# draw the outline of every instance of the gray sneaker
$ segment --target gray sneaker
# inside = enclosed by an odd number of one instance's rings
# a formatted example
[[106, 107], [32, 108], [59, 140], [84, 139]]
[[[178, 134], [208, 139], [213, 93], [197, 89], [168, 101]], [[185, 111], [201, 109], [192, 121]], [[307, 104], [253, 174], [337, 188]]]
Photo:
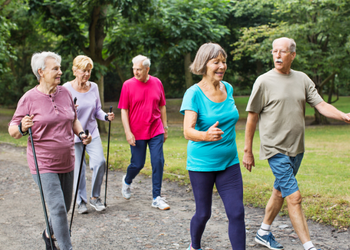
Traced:
[[78, 206], [78, 213], [80, 214], [84, 214], [88, 213], [88, 208], [87, 210], [86, 204], [83, 200]]
[[95, 199], [90, 198], [90, 205], [95, 208], [96, 211], [104, 211], [106, 208], [102, 203], [100, 198], [98, 197]]
[[125, 179], [126, 175], [124, 175], [122, 181], [122, 194], [124, 198], [128, 200], [129, 198], [130, 200], [131, 194], [131, 190], [130, 186], [132, 185], [128, 185], [125, 183]]

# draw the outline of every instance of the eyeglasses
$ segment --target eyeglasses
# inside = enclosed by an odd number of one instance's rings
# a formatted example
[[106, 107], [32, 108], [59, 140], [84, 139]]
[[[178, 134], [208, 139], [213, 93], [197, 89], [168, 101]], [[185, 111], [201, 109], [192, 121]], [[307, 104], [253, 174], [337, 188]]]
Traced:
[[291, 51], [279, 50], [271, 50], [271, 52], [270, 50], [271, 54], [276, 55], [280, 53], [282, 54], [280, 55], [285, 55], [289, 53], [293, 53]]

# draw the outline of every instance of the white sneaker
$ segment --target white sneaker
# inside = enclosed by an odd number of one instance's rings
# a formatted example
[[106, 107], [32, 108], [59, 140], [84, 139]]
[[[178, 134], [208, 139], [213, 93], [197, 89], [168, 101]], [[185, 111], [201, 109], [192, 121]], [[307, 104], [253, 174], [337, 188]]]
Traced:
[[129, 184], [128, 186], [125, 182], [125, 179], [126, 175], [124, 175], [122, 181], [122, 194], [124, 198], [128, 200], [129, 198], [130, 200], [131, 194], [131, 189]]
[[171, 207], [167, 204], [165, 199], [160, 196], [159, 196], [155, 199], [154, 199], [151, 206], [157, 208], [161, 210], [169, 210], [170, 208]]

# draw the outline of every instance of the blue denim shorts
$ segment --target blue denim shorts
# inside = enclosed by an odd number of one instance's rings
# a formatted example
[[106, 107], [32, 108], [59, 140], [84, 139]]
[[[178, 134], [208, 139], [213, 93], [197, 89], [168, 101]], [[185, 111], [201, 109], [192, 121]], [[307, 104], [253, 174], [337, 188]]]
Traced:
[[294, 157], [289, 156], [279, 153], [268, 159], [269, 164], [272, 171], [275, 177], [274, 188], [282, 193], [282, 197], [284, 198], [289, 195], [299, 190], [297, 181], [295, 177], [298, 171], [302, 161], [304, 153], [300, 153]]

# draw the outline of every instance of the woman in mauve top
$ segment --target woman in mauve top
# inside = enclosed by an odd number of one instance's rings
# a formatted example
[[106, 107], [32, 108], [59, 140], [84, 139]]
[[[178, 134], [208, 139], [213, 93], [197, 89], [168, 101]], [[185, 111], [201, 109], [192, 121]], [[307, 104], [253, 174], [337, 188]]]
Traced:
[[[43, 52], [34, 54], [31, 61], [32, 70], [39, 82], [37, 86], [25, 93], [18, 102], [16, 111], [9, 125], [9, 134], [16, 139], [28, 134], [28, 129], [32, 127], [32, 133], [44, 196], [50, 215], [49, 221], [51, 234], [55, 236], [61, 250], [72, 249], [68, 226], [67, 213], [70, 208], [72, 197], [74, 162], [74, 134], [79, 135], [84, 144], [91, 143], [91, 136], [86, 136], [80, 123], [77, 117], [72, 97], [68, 90], [59, 85], [62, 72], [60, 68], [61, 57], [53, 52]], [[27, 152], [27, 157], [29, 168], [36, 183], [38, 183], [37, 176], [30, 139], [28, 137]], [[42, 235], [47, 249], [51, 249], [50, 243], [51, 242], [45, 229]], [[25, 248], [33, 248], [29, 246]]]
[[236, 143], [235, 125], [238, 120], [239, 116], [233, 97], [233, 88], [229, 83], [222, 81], [227, 67], [226, 62], [227, 54], [220, 45], [213, 43], [202, 44], [190, 68], [193, 74], [203, 75], [202, 80], [188, 89], [185, 93], [180, 111], [184, 115], [184, 137], [189, 140], [187, 150], [187, 165], [196, 205], [196, 212], [192, 218], [190, 227], [191, 243], [188, 250], [200, 249], [202, 236], [207, 222], [211, 215], [212, 194], [214, 183], [224, 204], [229, 223], [228, 233], [233, 250], [245, 250], [245, 232], [242, 179], [239, 162]]
[[[102, 211], [106, 209], [102, 203], [100, 197], [101, 187], [106, 167], [106, 161], [104, 155], [97, 123], [96, 119], [107, 121], [112, 121], [114, 118], [114, 113], [106, 113], [101, 109], [101, 105], [98, 88], [98, 84], [89, 81], [94, 62], [88, 56], [80, 55], [73, 60], [73, 66], [72, 68], [75, 79], [62, 85], [71, 92], [73, 99], [77, 98], [77, 112], [78, 118], [85, 130], [88, 129], [92, 137], [91, 143], [86, 147], [86, 151], [89, 156], [89, 166], [92, 171], [91, 195], [90, 197], [89, 204], [98, 211]], [[79, 214], [84, 214], [88, 212], [86, 205], [87, 204], [86, 181], [85, 175], [86, 171], [86, 162], [84, 156], [83, 168], [82, 168], [80, 181], [78, 189], [77, 201]], [[83, 144], [77, 136], [75, 136], [75, 163], [74, 188], [78, 179], [83, 148]]]

